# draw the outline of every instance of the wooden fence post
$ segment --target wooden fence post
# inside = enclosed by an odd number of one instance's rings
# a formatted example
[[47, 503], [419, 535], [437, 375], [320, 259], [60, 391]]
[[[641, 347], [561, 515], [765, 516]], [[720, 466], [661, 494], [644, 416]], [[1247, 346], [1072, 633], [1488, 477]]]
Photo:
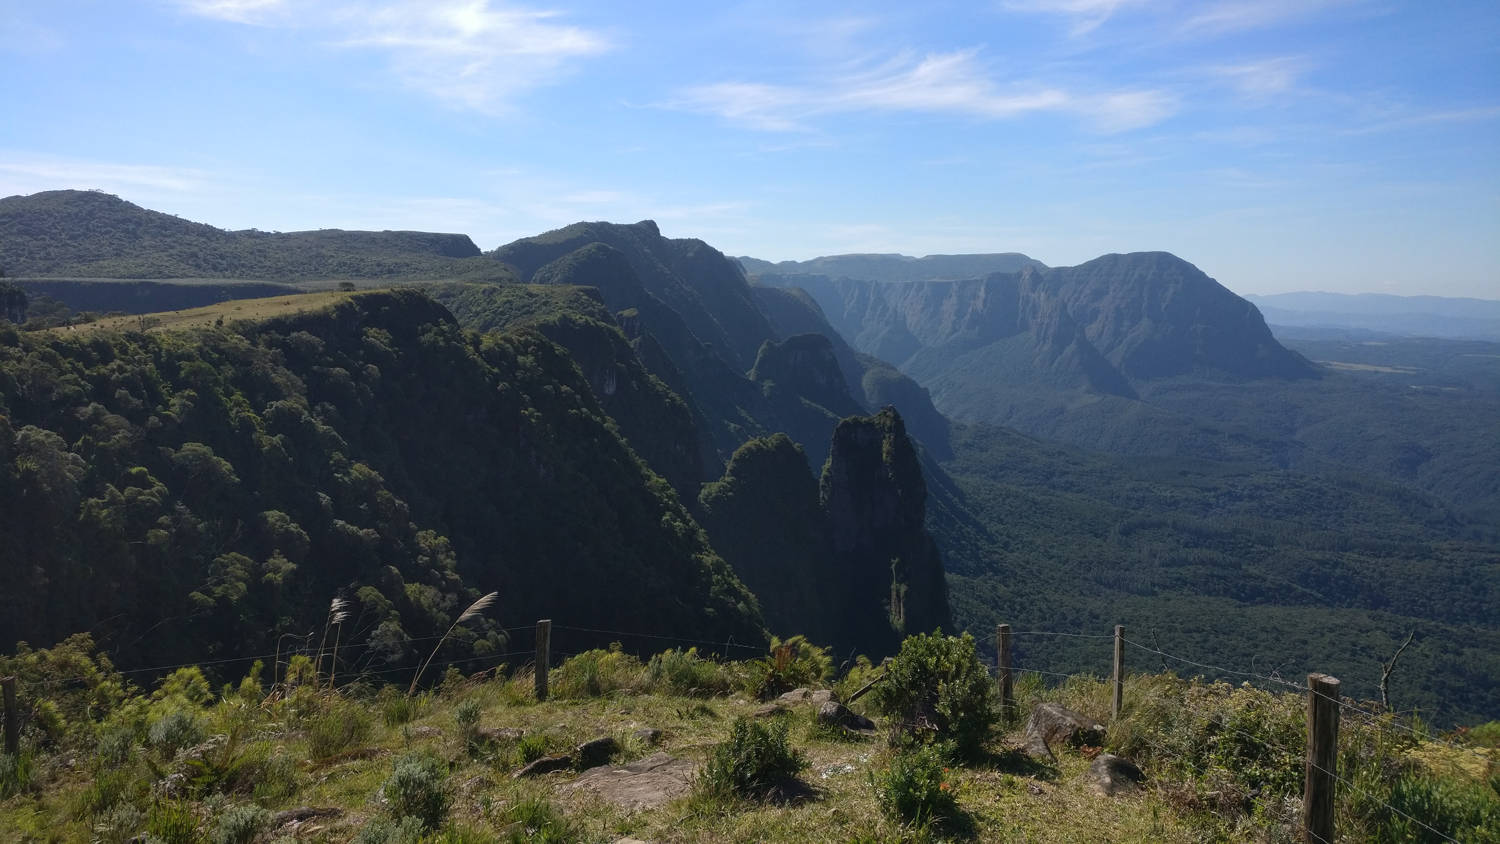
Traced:
[[1013, 674], [1012, 669], [1011, 628], [1009, 624], [999, 624], [996, 629], [997, 645], [997, 672], [1003, 715], [1008, 719], [1014, 715], [1015, 707]]
[[550, 645], [551, 619], [537, 621], [535, 639], [536, 644], [535, 663], [535, 694], [538, 701], [545, 701], [548, 696], [548, 673], [550, 662]]
[[1112, 720], [1118, 720], [1122, 708], [1123, 696], [1124, 664], [1124, 625], [1116, 625], [1114, 631], [1113, 689]]
[[1331, 844], [1334, 840], [1334, 803], [1337, 767], [1337, 744], [1340, 710], [1340, 680], [1324, 674], [1308, 674], [1307, 725], [1307, 746], [1303, 808], [1304, 841], [1308, 844]]
[[4, 752], [13, 757], [19, 756], [20, 748], [19, 736], [20, 726], [19, 708], [17, 704], [16, 689], [16, 681], [14, 676], [8, 676], [0, 680], [0, 686], [3, 690], [4, 732]]

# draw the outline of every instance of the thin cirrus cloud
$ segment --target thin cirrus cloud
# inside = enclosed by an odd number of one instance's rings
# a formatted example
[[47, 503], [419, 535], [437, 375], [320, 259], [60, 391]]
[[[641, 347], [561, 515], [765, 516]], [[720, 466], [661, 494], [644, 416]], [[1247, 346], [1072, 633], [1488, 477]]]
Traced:
[[1102, 25], [1118, 11], [1124, 8], [1143, 5], [1148, 0], [1006, 0], [1001, 5], [1007, 11], [1050, 15], [1068, 18], [1071, 22], [1070, 31], [1075, 36], [1088, 34]]
[[206, 189], [214, 182], [213, 174], [193, 168], [111, 162], [33, 153], [16, 150], [0, 150], [0, 195], [65, 188], [100, 189], [113, 193], [158, 195], [195, 193]]
[[557, 13], [494, 3], [489, 0], [389, 0], [385, 2], [296, 2], [292, 0], [182, 0], [181, 7], [190, 14], [228, 22], [306, 32], [326, 46], [378, 52], [386, 57], [389, 69], [406, 87], [460, 108], [491, 113], [505, 112], [518, 94], [556, 81], [569, 70], [572, 61], [607, 51], [611, 46], [603, 34], [560, 21]]
[[1070, 33], [1075, 36], [1087, 35], [1111, 20], [1131, 12], [1138, 12], [1159, 22], [1165, 22], [1177, 38], [1207, 38], [1274, 26], [1297, 19], [1310, 17], [1335, 7], [1360, 5], [1364, 0], [1060, 0], [1059, 0], [1002, 0], [1000, 7], [1007, 12], [1043, 15], [1065, 18], [1070, 22]]
[[1271, 58], [1231, 65], [1216, 66], [1209, 70], [1212, 74], [1226, 81], [1243, 96], [1250, 99], [1260, 99], [1286, 93], [1295, 88], [1298, 80], [1309, 68], [1309, 64], [1304, 58], [1287, 56]]
[[945, 113], [992, 120], [1016, 118], [1037, 113], [1068, 113], [1080, 117], [1102, 132], [1117, 132], [1153, 125], [1171, 116], [1177, 109], [1176, 96], [1167, 91], [1152, 89], [1080, 93], [1027, 80], [1002, 87], [987, 73], [974, 49], [924, 55], [903, 54], [876, 68], [839, 77], [827, 83], [784, 85], [750, 82], [723, 82], [686, 88], [666, 106], [711, 115], [762, 131], [807, 131], [815, 119], [832, 115], [867, 112], [912, 112]]

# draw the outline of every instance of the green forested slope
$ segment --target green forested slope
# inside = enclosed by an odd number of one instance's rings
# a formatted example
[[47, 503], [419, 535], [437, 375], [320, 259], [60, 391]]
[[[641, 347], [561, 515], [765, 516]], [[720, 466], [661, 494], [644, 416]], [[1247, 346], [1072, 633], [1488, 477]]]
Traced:
[[[5, 330], [0, 339], [0, 531], [8, 540], [0, 546], [0, 641], [51, 641], [90, 629], [125, 663], [160, 664], [269, 652], [282, 632], [302, 634], [321, 625], [332, 597], [353, 599], [355, 616], [345, 641], [360, 649], [362, 663], [404, 664], [414, 651], [411, 640], [439, 632], [478, 593], [498, 589], [500, 626], [522, 625], [544, 616], [681, 635], [754, 642], [761, 628], [756, 606], [671, 492], [619, 437], [571, 356], [539, 333], [464, 335], [444, 308], [414, 290], [355, 295], [325, 310], [224, 329], [179, 333], [99, 333], [84, 337]], [[506, 649], [494, 628], [453, 643], [451, 655], [481, 657]]]

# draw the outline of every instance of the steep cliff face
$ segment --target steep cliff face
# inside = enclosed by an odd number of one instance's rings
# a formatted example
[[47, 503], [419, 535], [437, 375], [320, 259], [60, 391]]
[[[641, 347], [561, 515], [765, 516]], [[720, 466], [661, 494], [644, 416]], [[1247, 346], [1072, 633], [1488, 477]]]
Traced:
[[820, 502], [818, 486], [802, 449], [783, 433], [746, 442], [732, 457], [721, 480], [706, 484], [699, 496], [700, 521], [714, 544], [738, 576], [757, 596], [769, 629], [783, 637], [800, 633], [819, 643], [845, 642], [848, 638], [841, 628], [844, 613], [838, 607], [838, 584], [834, 583], [825, 513]]
[[774, 287], [758, 284], [752, 286], [756, 301], [780, 337], [790, 337], [802, 334], [820, 334], [828, 338], [849, 391], [866, 411], [874, 411], [886, 406], [895, 406], [906, 422], [909, 433], [939, 460], [951, 456], [950, 423], [936, 409], [927, 390], [892, 365], [871, 355], [856, 351], [830, 323], [821, 308], [809, 293], [797, 287]]
[[761, 341], [772, 334], [764, 316], [753, 306], [749, 286], [739, 266], [701, 241], [664, 239], [655, 223], [649, 220], [630, 225], [603, 223], [580, 223], [500, 247], [490, 256], [516, 269], [523, 281], [529, 281], [542, 266], [594, 243], [605, 244], [621, 253], [644, 289], [677, 313], [699, 340], [712, 346], [735, 370], [742, 372], [750, 366]]
[[[925, 383], [954, 368], [974, 372], [978, 361], [997, 371], [996, 383], [1049, 383], [1113, 395], [1134, 396], [1133, 381], [1193, 373], [1213, 376], [1299, 378], [1316, 374], [1308, 362], [1276, 342], [1256, 309], [1187, 262], [1165, 252], [1104, 256], [1076, 267], [1028, 269], [971, 280], [882, 283], [813, 275], [761, 275], [758, 280], [769, 285], [801, 287], [811, 294], [838, 330], [860, 350], [892, 362]], [[976, 359], [963, 358], [981, 349], [987, 350]]]
[[1275, 340], [1257, 309], [1184, 260], [1165, 252], [1106, 255], [1075, 267], [1053, 269], [1043, 274], [1046, 282], [1085, 330], [1089, 339], [1109, 361], [1132, 379], [1158, 378], [1191, 373], [1222, 374], [1246, 378], [1302, 378], [1316, 375], [1313, 365]]
[[951, 626], [942, 563], [935, 545], [925, 528], [926, 488], [918, 460], [899, 414], [887, 408], [873, 416], [846, 419], [836, 428], [820, 484], [820, 496], [828, 516], [829, 536], [849, 605], [846, 626], [857, 638], [893, 647], [902, 633]]
[[851, 396], [842, 374], [831, 342], [822, 334], [804, 334], [791, 337], [784, 341], [765, 340], [748, 378], [759, 386], [781, 429], [805, 447], [813, 466], [820, 466], [827, 455], [827, 438], [836, 423], [844, 417], [862, 413], [863, 409]]
[[820, 482], [814, 481], [799, 448], [783, 435], [751, 441], [736, 452], [722, 480], [705, 486], [700, 498], [703, 523], [717, 549], [759, 597], [771, 631], [783, 635], [803, 633], [844, 653], [855, 651], [877, 656], [893, 652], [904, 632], [951, 626], [943, 565], [934, 542], [925, 529], [927, 489], [919, 461], [899, 414], [889, 407], [872, 416], [848, 417], [836, 427]]

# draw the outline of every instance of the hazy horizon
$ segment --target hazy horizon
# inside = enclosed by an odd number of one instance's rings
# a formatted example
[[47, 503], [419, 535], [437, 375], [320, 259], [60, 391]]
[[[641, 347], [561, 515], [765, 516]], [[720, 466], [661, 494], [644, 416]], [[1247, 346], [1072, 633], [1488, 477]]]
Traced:
[[0, 0], [0, 50], [13, 83], [0, 145], [0, 195], [95, 187], [146, 207], [229, 229], [401, 229], [464, 232], [484, 249], [580, 220], [656, 220], [670, 236], [701, 238], [727, 253], [776, 261], [846, 253], [938, 254], [1019, 252], [1060, 267], [1112, 252], [1172, 251], [1237, 292], [1265, 295], [1301, 291], [1495, 298], [1500, 284], [1500, 13], [1482, 1], [1407, 8], [1371, 0], [1208, 0], [1003, 0], [990, 4], [858, 4], [809, 13], [795, 4], [758, 1], [708, 9], [676, 2], [629, 9], [599, 2], [511, 4], [486, 0], [176, 0], [102, 6], [68, 0], [42, 5]]

